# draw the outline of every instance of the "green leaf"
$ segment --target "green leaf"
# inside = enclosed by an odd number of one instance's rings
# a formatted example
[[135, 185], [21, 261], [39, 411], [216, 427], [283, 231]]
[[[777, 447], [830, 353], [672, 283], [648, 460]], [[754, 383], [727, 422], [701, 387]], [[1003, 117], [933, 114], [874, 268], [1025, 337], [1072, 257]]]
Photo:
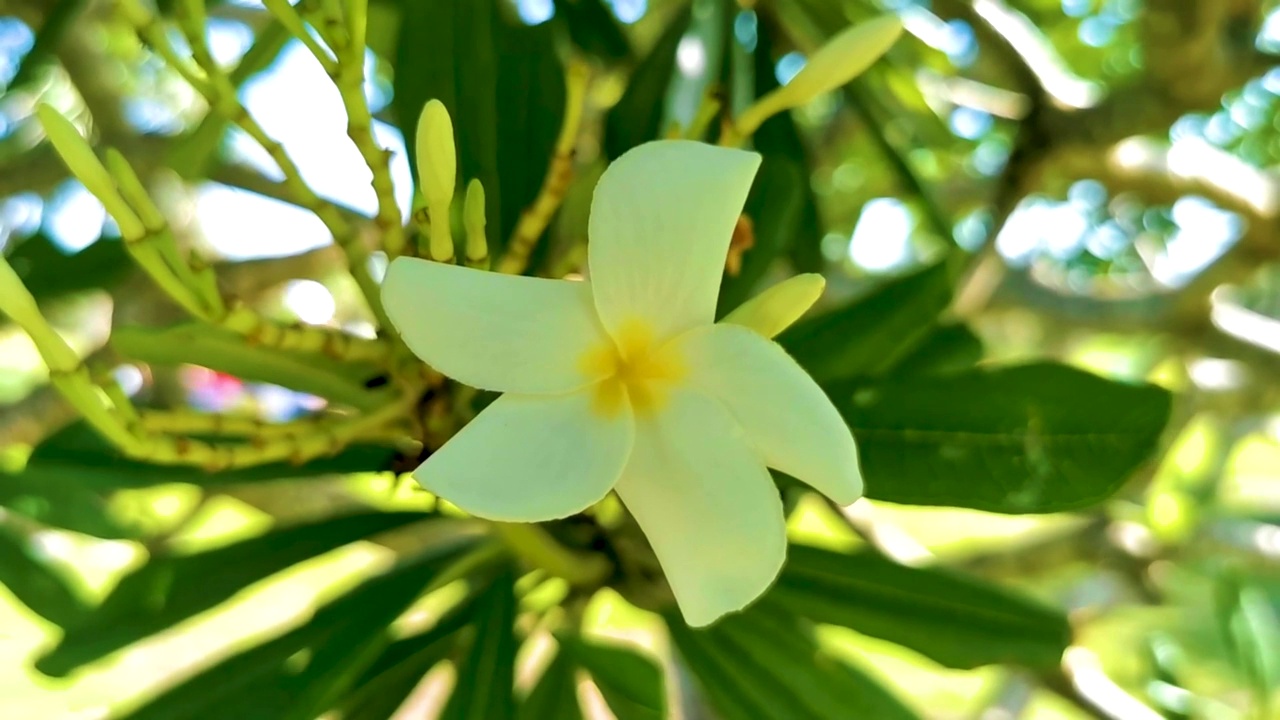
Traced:
[[410, 164], [417, 178], [416, 129], [419, 116], [427, 100], [436, 99], [443, 103], [451, 115], [457, 142], [457, 165], [462, 189], [471, 178], [479, 178], [485, 187], [487, 205], [487, 226], [496, 229], [502, 228], [503, 187], [500, 182], [498, 136], [498, 63], [494, 40], [495, 0], [472, 0], [464, 4], [453, 0], [415, 0], [400, 3], [402, 15], [394, 62], [393, 104], [409, 155]]
[[563, 19], [573, 43], [584, 52], [610, 62], [628, 61], [631, 56], [631, 48], [614, 15], [601, 0], [555, 0], [556, 16]]
[[[822, 231], [816, 198], [809, 180], [812, 173], [809, 158], [791, 113], [787, 111], [775, 115], [764, 122], [752, 137], [755, 149], [765, 155], [780, 154], [792, 162], [799, 176], [792, 192], [799, 194], [798, 207], [780, 252], [790, 251], [791, 262], [798, 272], [820, 272], [826, 263], [821, 250]], [[777, 52], [774, 35], [775, 29], [771, 23], [765, 22], [756, 26], [757, 44], [753, 54], [755, 91], [756, 97], [761, 97], [777, 87], [776, 62], [783, 53]]]
[[44, 304], [74, 293], [111, 288], [128, 276], [133, 264], [119, 240], [99, 239], [76, 253], [68, 253], [56, 245], [45, 234], [37, 234], [18, 243], [6, 258], [38, 303]]
[[[442, 615], [429, 630], [391, 643], [364, 671], [341, 703], [341, 717], [345, 720], [389, 720], [425, 674], [455, 650], [462, 630], [474, 621], [478, 606], [477, 599], [493, 578], [471, 575], [468, 580], [471, 592]], [[466, 562], [465, 557], [455, 562]]]
[[778, 155], [765, 155], [744, 209], [753, 224], [754, 246], [744, 253], [738, 275], [725, 275], [721, 285], [717, 311], [720, 316], [727, 314], [751, 296], [772, 263], [784, 250], [794, 236], [802, 199], [801, 189], [806, 181], [799, 167], [791, 159]]
[[855, 434], [869, 497], [905, 504], [946, 505], [1007, 513], [1048, 513], [1087, 507], [1108, 498], [1153, 454], [1170, 415], [1171, 396], [1165, 389], [1150, 385], [1132, 385], [1107, 380], [1070, 367], [1046, 363], [968, 372], [942, 377], [894, 380], [860, 389], [848, 397], [836, 396], [836, 403]]
[[501, 101], [502, 110], [497, 117], [498, 168], [502, 181], [501, 224], [494, 227], [490, 240], [490, 252], [495, 255], [501, 252], [523, 212], [538, 196], [549, 166], [564, 115], [565, 95], [564, 72], [556, 52], [555, 28], [550, 22], [532, 27], [499, 21], [495, 23], [497, 55], [497, 96]]
[[441, 720], [514, 720], [516, 716], [513, 692], [515, 660], [517, 645], [513, 627], [516, 613], [513, 575], [508, 573], [500, 577], [481, 597], [476, 614], [476, 634], [468, 654], [458, 663], [458, 679]]
[[1280, 687], [1280, 609], [1271, 603], [1262, 587], [1245, 580], [1238, 571], [1227, 570], [1217, 580], [1214, 590], [1214, 614], [1221, 637], [1233, 663], [1250, 682], [1259, 712], [1259, 717], [1270, 716], [1270, 700], [1276, 687]]
[[666, 697], [661, 669], [654, 661], [634, 651], [621, 647], [593, 643], [571, 635], [557, 635], [561, 654], [571, 657], [578, 665], [589, 672], [617, 720], [660, 720], [666, 716]]
[[740, 654], [744, 659], [765, 668], [777, 668], [776, 675], [787, 690], [820, 717], [835, 720], [846, 718], [874, 718], [878, 720], [918, 720], [917, 716], [890, 692], [856, 668], [820, 651], [806, 627], [801, 626], [800, 619], [765, 600], [743, 613], [727, 618], [710, 629], [709, 633], [725, 646]]
[[319, 610], [309, 622], [272, 640], [231, 657], [183, 681], [126, 716], [121, 720], [191, 720], [204, 717], [232, 717], [259, 720], [280, 720], [296, 706], [300, 687], [306, 687], [333, 667], [328, 660], [354, 651], [359, 655], [359, 641], [353, 649], [352, 638], [367, 638], [370, 633], [381, 634], [390, 619], [409, 606], [459, 548], [453, 547], [442, 553], [427, 553], [371, 579]]
[[[281, 462], [211, 473], [198, 467], [157, 465], [125, 457], [86, 424], [82, 422], [68, 427], [37, 447], [21, 472], [14, 474], [0, 473], [0, 504], [8, 505], [42, 522], [105, 538], [132, 537], [130, 533], [105, 515], [105, 500], [97, 490], [145, 487], [161, 484], [182, 483], [211, 486], [384, 470], [390, 466], [397, 452], [381, 446], [353, 445], [335, 455], [300, 464]], [[49, 499], [42, 504], [22, 503], [32, 493]]]
[[951, 297], [951, 283], [946, 266], [940, 263], [918, 272], [890, 281], [865, 297], [835, 311], [799, 322], [779, 336], [779, 341], [819, 383], [858, 377], [873, 377], [885, 373], [933, 332], [938, 315], [947, 307]]
[[114, 517], [108, 509], [106, 496], [92, 488], [84, 485], [74, 470], [51, 471], [41, 463], [30, 463], [19, 473], [0, 472], [0, 506], [45, 525], [106, 539], [130, 539], [138, 536], [142, 529]]
[[762, 690], [749, 675], [745, 675], [737, 660], [713, 644], [706, 634], [690, 629], [680, 617], [673, 614], [665, 617], [671, 638], [681, 658], [697, 680], [698, 687], [723, 720], [757, 720], [761, 718], [775, 718], [792, 717], [786, 698], [764, 694], [763, 700], [753, 696]]
[[432, 517], [424, 513], [387, 513], [369, 512], [273, 530], [264, 535], [208, 551], [184, 556], [160, 556], [123, 578], [106, 600], [81, 622], [69, 628], [58, 646], [35, 662], [39, 671], [57, 677], [222, 603], [246, 587], [303, 561], [371, 535]]
[[662, 131], [666, 95], [675, 69], [676, 51], [679, 42], [690, 25], [692, 16], [690, 7], [686, 6], [679, 11], [670, 22], [649, 53], [632, 74], [625, 92], [605, 118], [604, 149], [609, 160], [615, 159], [627, 150], [640, 144], [658, 137]]
[[984, 351], [982, 341], [967, 326], [960, 324], [946, 324], [938, 327], [909, 353], [895, 364], [890, 372], [891, 376], [900, 377], [953, 373], [971, 368], [982, 359]]
[[906, 646], [950, 668], [972, 668], [990, 664], [1007, 663], [1048, 670], [1056, 668], [1072, 636], [1065, 614], [994, 586], [939, 569], [903, 567], [873, 553], [844, 554], [793, 544], [785, 567], [769, 598], [790, 611], [815, 622], [838, 625]]
[[33, 556], [30, 540], [15, 537], [6, 529], [0, 527], [0, 585], [4, 585], [14, 596], [28, 608], [45, 619], [64, 628], [77, 622], [88, 612], [88, 608], [73, 591], [58, 569], [39, 561]]
[[529, 695], [520, 704], [517, 715], [519, 720], [583, 720], [583, 715], [577, 699], [575, 669], [573, 663], [562, 649], [546, 669]]
[[[284, 720], [310, 720], [335, 706], [350, 689], [359, 687], [367, 671], [384, 659], [383, 651], [390, 651], [389, 625], [419, 596], [420, 588], [415, 585], [403, 585], [398, 592], [391, 588], [360, 608], [358, 615], [337, 631], [308, 661], [305, 673], [298, 674], [289, 685], [288, 693], [292, 700]], [[407, 666], [415, 667], [443, 656], [453, 645], [444, 640], [463, 624], [454, 613], [448, 623], [438, 623], [428, 635], [435, 640], [407, 660]], [[437, 544], [422, 558], [430, 561], [430, 568], [437, 569], [461, 555], [462, 548], [469, 546], [475, 538], [468, 538], [466, 542]]]
[[350, 365], [315, 354], [279, 350], [249, 343], [242, 336], [199, 323], [191, 323], [164, 328], [133, 326], [116, 328], [111, 335], [111, 345], [128, 359], [159, 365], [194, 364], [251, 381], [276, 384], [366, 411], [377, 409], [389, 402], [395, 391], [391, 387], [369, 390], [364, 383], [378, 373], [370, 368]]

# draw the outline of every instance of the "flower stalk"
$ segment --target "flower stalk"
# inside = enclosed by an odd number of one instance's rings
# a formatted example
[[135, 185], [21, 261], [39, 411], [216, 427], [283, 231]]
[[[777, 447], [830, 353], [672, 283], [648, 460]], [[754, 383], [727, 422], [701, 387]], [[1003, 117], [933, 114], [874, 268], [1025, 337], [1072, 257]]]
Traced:
[[598, 554], [577, 552], [562, 545], [538, 525], [500, 522], [494, 522], [493, 526], [495, 534], [505, 542], [512, 553], [530, 564], [564, 580], [571, 585], [582, 587], [592, 587], [601, 584], [608, 576], [612, 567], [607, 559]]

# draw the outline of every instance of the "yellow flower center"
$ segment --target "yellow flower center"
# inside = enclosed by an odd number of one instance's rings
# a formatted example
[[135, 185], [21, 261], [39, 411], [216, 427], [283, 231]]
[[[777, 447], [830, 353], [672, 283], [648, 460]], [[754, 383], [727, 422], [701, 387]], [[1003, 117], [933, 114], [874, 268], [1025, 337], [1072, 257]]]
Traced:
[[663, 346], [657, 346], [652, 328], [646, 323], [637, 319], [623, 324], [615, 339], [590, 349], [581, 356], [581, 366], [584, 372], [594, 377], [605, 377], [595, 386], [594, 410], [606, 417], [614, 416], [628, 400], [632, 409], [637, 415], [650, 414], [660, 407], [670, 386], [685, 375], [685, 366], [675, 347], [669, 343]]

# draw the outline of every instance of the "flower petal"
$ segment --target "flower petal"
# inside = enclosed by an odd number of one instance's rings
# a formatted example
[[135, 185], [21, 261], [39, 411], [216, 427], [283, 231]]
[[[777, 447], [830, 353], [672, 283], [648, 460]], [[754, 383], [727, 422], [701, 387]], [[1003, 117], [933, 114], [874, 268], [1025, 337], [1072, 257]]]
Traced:
[[414, 477], [422, 486], [473, 515], [501, 521], [539, 522], [575, 514], [603, 498], [615, 484], [631, 452], [636, 428], [631, 413], [625, 409], [606, 418], [592, 412], [590, 390], [557, 396], [502, 395], [414, 471]]
[[759, 154], [682, 140], [648, 142], [623, 154], [606, 169], [595, 188], [589, 219], [589, 266], [599, 316], [610, 333], [617, 337], [622, 327], [638, 319], [646, 322], [656, 339], [665, 339], [697, 325], [712, 323], [728, 246], [760, 161]]
[[693, 330], [675, 341], [689, 366], [688, 383], [722, 402], [744, 430], [749, 443], [760, 452], [767, 464], [808, 484], [841, 505], [848, 505], [861, 496], [863, 487], [855, 442], [846, 423], [825, 393], [780, 346], [743, 327], [721, 324]]
[[409, 347], [419, 358], [451, 378], [480, 389], [535, 394], [561, 393], [579, 389], [599, 379], [604, 367], [594, 370], [582, 364], [582, 357], [591, 349], [611, 342], [597, 320], [588, 283], [504, 275], [402, 256], [391, 263], [381, 289], [387, 314]]
[[758, 455], [744, 443], [731, 416], [713, 399], [685, 389], [672, 392], [669, 406], [653, 417], [638, 420], [635, 448], [616, 490], [645, 533], [664, 570], [686, 621], [693, 626], [705, 626], [727, 613], [741, 609], [762, 594], [774, 581], [785, 559], [786, 537], [784, 514], [778, 491]]

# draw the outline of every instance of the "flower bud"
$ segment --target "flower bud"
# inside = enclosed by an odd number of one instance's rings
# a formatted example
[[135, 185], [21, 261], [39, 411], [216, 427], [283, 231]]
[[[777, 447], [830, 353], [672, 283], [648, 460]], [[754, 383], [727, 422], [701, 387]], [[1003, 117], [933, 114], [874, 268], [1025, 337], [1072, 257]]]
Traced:
[[69, 170], [104, 206], [107, 211], [116, 221], [124, 238], [133, 240], [146, 234], [141, 220], [124, 200], [111, 176], [73, 124], [52, 107], [41, 102], [36, 109], [37, 116], [55, 150]]
[[799, 319], [820, 297], [825, 287], [825, 277], [816, 273], [808, 273], [795, 276], [773, 286], [742, 304], [720, 321], [724, 323], [736, 324], [750, 328], [766, 338], [773, 338]]
[[812, 56], [795, 76], [779, 90], [789, 101], [789, 108], [801, 105], [831, 90], [844, 85], [865, 71], [890, 49], [900, 36], [903, 28], [901, 20], [896, 15], [886, 15], [846, 29], [830, 40]]
[[125, 157], [118, 151], [113, 148], [108, 148], [105, 153], [105, 161], [121, 195], [135, 212], [146, 229], [152, 232], [162, 229], [166, 224], [165, 219]]
[[477, 179], [472, 179], [468, 185], [464, 202], [464, 224], [466, 232], [466, 257], [469, 262], [479, 262], [485, 260], [488, 254], [487, 241], [485, 231], [486, 218], [485, 195], [482, 183]]
[[827, 92], [844, 85], [865, 71], [887, 52], [900, 36], [903, 29], [902, 21], [895, 15], [886, 15], [849, 27], [831, 39], [808, 59], [804, 66], [790, 81], [761, 98], [737, 119], [737, 131], [744, 137], [750, 135], [768, 118], [780, 112], [800, 106]]
[[433, 99], [426, 104], [417, 124], [416, 150], [419, 178], [423, 195], [429, 206], [446, 209], [453, 197], [457, 171], [456, 152], [452, 122], [448, 112], [443, 103]]

